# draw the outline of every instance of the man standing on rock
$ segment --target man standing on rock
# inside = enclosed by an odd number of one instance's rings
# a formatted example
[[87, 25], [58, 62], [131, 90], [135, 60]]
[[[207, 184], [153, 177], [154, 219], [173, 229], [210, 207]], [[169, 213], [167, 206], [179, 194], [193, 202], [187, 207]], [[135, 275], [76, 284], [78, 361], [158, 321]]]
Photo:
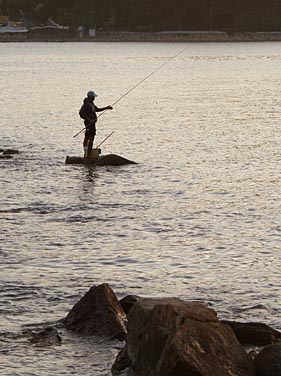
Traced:
[[106, 110], [110, 110], [114, 109], [110, 106], [107, 106], [102, 108], [98, 108], [94, 103], [94, 101], [98, 94], [91, 90], [87, 93], [87, 97], [84, 99], [83, 104], [79, 112], [81, 118], [84, 119], [84, 124], [86, 128], [85, 135], [83, 143], [84, 153], [84, 158], [90, 158], [94, 140], [96, 133], [96, 127], [97, 117], [96, 112], [101, 112]]

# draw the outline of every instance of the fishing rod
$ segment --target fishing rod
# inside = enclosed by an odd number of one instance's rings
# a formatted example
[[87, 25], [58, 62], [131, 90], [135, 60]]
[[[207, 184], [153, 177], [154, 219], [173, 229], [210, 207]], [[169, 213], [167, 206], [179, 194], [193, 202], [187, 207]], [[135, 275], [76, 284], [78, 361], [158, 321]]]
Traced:
[[111, 137], [114, 132], [114, 131], [110, 133], [101, 143], [97, 145], [95, 149], [97, 149], [110, 137]]
[[[188, 47], [186, 47], [177, 54], [176, 55], [171, 57], [168, 61], [166, 61], [154, 70], [144, 78], [131, 88], [111, 105], [111, 107], [112, 107], [120, 101], [145, 81], [155, 73], [165, 66], [166, 65], [171, 61], [176, 58], [184, 52], [187, 48]], [[74, 138], [77, 136], [87, 128], [85, 127], [75, 135], [73, 136]], [[103, 115], [104, 113], [108, 111], [109, 110], [104, 110], [97, 118], [97, 119]]]

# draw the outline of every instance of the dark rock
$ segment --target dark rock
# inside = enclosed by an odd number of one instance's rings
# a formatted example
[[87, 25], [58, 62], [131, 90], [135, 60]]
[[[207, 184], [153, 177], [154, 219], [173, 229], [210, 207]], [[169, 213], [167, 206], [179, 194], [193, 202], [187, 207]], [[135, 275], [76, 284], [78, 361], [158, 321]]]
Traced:
[[127, 332], [125, 327], [126, 315], [111, 288], [106, 284], [100, 284], [102, 285], [92, 287], [71, 310], [64, 321], [66, 328], [86, 335], [96, 335], [114, 339], [124, 340]]
[[134, 162], [120, 156], [113, 154], [108, 154], [110, 155], [101, 156], [98, 160], [89, 158], [89, 159], [81, 157], [71, 156], [67, 156], [65, 162], [67, 164], [80, 164], [98, 166], [117, 166], [131, 164], [136, 164], [136, 162]]
[[280, 344], [276, 344], [265, 347], [256, 357], [254, 361], [254, 362], [256, 369], [256, 375], [259, 376], [280, 376], [281, 374], [281, 344], [279, 343]]
[[11, 159], [12, 157], [12, 155], [0, 155], [0, 159]]
[[281, 342], [281, 333], [265, 324], [261, 323], [242, 323], [233, 321], [224, 320], [220, 321], [230, 326], [234, 332], [239, 342], [244, 345], [248, 345], [263, 346], [275, 343]]
[[96, 165], [99, 166], [105, 166], [109, 165], [116, 166], [130, 164], [136, 164], [136, 162], [134, 162], [120, 156], [114, 154], [110, 154], [108, 155], [102, 156], [96, 161]]
[[119, 302], [121, 305], [125, 313], [128, 315], [128, 314], [130, 310], [133, 306], [140, 298], [139, 296], [133, 295], [128, 295], [123, 298], [119, 300]]
[[115, 375], [120, 375], [118, 374], [127, 368], [131, 367], [131, 362], [128, 356], [126, 347], [124, 347], [119, 353], [111, 369], [112, 374]]
[[14, 149], [7, 149], [3, 151], [3, 155], [20, 154], [19, 153], [19, 151]]
[[87, 159], [82, 157], [72, 156], [67, 156], [65, 162], [67, 164], [77, 164], [90, 165], [94, 165], [96, 164], [96, 160], [94, 159]]
[[249, 351], [248, 354], [253, 361], [257, 355], [257, 352], [256, 351], [252, 349], [252, 350]]
[[153, 299], [141, 298], [131, 309], [128, 319], [128, 331], [125, 347], [113, 366], [114, 371], [121, 370], [122, 361], [126, 365], [129, 361], [133, 370], [139, 376], [255, 376], [254, 367], [252, 361], [244, 349], [239, 343], [230, 327], [219, 322], [215, 312], [204, 304], [196, 302], [184, 302], [176, 298], [166, 299]]
[[47, 327], [49, 328], [46, 328], [42, 331], [37, 333], [33, 333], [30, 342], [39, 346], [44, 346], [57, 345], [61, 344], [62, 340], [56, 329], [52, 327]]

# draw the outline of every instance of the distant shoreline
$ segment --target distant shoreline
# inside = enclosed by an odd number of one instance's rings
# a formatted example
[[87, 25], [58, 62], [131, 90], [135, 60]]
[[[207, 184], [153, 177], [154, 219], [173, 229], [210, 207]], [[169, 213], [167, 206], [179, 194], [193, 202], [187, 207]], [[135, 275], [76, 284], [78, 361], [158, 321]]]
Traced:
[[238, 42], [281, 41], [281, 32], [269, 33], [256, 33], [252, 32], [242, 33], [210, 32], [195, 32], [175, 33], [164, 32], [160, 33], [110, 33], [107, 35], [101, 35], [98, 33], [96, 38], [83, 38], [87, 41], [95, 41], [127, 42], [133, 41], [134, 42]]
[[219, 32], [191, 31], [189, 32], [97, 32], [95, 37], [83, 36], [78, 36], [75, 32], [55, 33], [57, 32], [43, 34], [41, 33], [10, 33], [0, 34], [0, 42], [84, 42], [262, 42], [271, 41], [281, 42], [281, 32]]

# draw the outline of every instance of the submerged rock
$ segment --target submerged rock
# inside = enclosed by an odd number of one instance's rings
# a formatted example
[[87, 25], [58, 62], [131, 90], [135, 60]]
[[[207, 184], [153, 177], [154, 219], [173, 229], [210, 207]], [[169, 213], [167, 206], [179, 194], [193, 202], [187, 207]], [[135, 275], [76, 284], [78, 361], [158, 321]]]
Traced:
[[89, 158], [89, 159], [81, 157], [75, 157], [67, 156], [65, 162], [67, 164], [83, 164], [87, 165], [104, 166], [117, 166], [131, 164], [136, 164], [136, 162], [131, 161], [123, 157], [119, 156], [115, 154], [108, 154], [110, 155], [105, 155], [98, 158], [100, 159], [93, 159]]
[[275, 343], [281, 342], [281, 333], [265, 324], [261, 323], [242, 323], [233, 321], [223, 320], [220, 321], [230, 326], [234, 332], [239, 342], [243, 345], [248, 345], [263, 346]]
[[11, 159], [12, 157], [12, 155], [0, 155], [0, 159]]
[[255, 374], [252, 360], [237, 340], [230, 326], [220, 323], [217, 318], [216, 312], [203, 303], [193, 302], [184, 302], [177, 298], [159, 299], [153, 299], [141, 298], [132, 308], [128, 317], [128, 333], [126, 339], [126, 345], [117, 358], [112, 368], [112, 373], [117, 374], [129, 365], [138, 376], [240, 376], [254, 376]]
[[15, 149], [0, 149], [0, 153], [3, 153], [0, 155], [0, 159], [11, 159], [13, 154], [19, 154], [19, 151]]
[[4, 150], [3, 151], [3, 155], [6, 155], [19, 154], [19, 150], [13, 149], [6, 149]]
[[103, 156], [102, 156], [96, 161], [96, 165], [100, 166], [104, 166], [109, 165], [116, 166], [130, 164], [136, 164], [136, 162], [134, 162], [123, 157], [115, 154], [111, 154]]
[[114, 293], [108, 284], [100, 284], [102, 285], [92, 287], [71, 310], [64, 321], [66, 328], [82, 334], [103, 336], [112, 339], [124, 340], [127, 332], [125, 324], [126, 320], [126, 315], [123, 309], [119, 303]]
[[52, 327], [48, 327], [41, 331], [42, 332], [34, 333], [32, 335], [32, 339], [31, 337], [30, 342], [39, 346], [44, 346], [57, 345], [61, 344], [62, 340], [56, 329]]

